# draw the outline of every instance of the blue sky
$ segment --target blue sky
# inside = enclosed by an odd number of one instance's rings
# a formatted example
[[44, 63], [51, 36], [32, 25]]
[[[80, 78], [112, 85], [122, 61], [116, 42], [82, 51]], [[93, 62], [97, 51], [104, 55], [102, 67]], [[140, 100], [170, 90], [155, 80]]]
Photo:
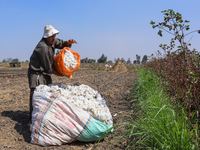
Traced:
[[[81, 55], [81, 59], [87, 57], [93, 59], [98, 59], [103, 54], [107, 55], [107, 60], [114, 60], [114, 58], [121, 58], [135, 60], [137, 54], [143, 57], [143, 55], [150, 55], [160, 49], [158, 44], [168, 44], [172, 36], [165, 32], [163, 33], [163, 37], [157, 36], [158, 29], [152, 29], [149, 21], [162, 22], [163, 20], [163, 14], [160, 12], [167, 9], [171, 9], [182, 14], [184, 20], [189, 20], [190, 29], [189, 31], [200, 29], [200, 13], [199, 8], [200, 4], [200, 0], [192, 0], [188, 1], [184, 0], [170, 0], [166, 1], [158, 0], [75, 0], [71, 1], [67, 0], [14, 0], [0, 0], [0, 52], [1, 50], [0, 61], [7, 58], [17, 58], [21, 61], [29, 60], [30, 57], [35, 47], [42, 37], [45, 24], [46, 25], [52, 25], [61, 32], [55, 37], [65, 40], [74, 39], [79, 43], [73, 45], [71, 49], [77, 52]], [[192, 45], [191, 49], [195, 48], [200, 51], [200, 34], [194, 33], [188, 36], [188, 40], [193, 36], [192, 40], [190, 41]]]

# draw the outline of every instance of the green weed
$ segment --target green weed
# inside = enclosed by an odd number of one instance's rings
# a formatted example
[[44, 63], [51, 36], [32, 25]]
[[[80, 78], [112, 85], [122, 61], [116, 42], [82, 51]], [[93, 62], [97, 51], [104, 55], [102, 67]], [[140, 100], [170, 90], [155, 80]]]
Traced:
[[131, 101], [137, 104], [137, 109], [141, 109], [141, 113], [136, 117], [131, 117], [130, 115], [132, 121], [126, 123], [120, 124], [121, 126], [125, 125], [129, 127], [127, 129], [122, 136], [117, 139], [119, 140], [124, 137], [128, 137], [130, 141], [126, 149], [147, 149], [184, 150], [199, 149], [199, 145], [198, 141], [199, 137], [198, 124], [198, 120], [196, 120], [196, 124], [192, 124], [190, 120], [189, 121], [187, 117], [184, 109], [178, 110], [171, 105], [170, 98], [166, 95], [162, 86], [161, 86], [159, 78], [155, 74], [155, 73], [147, 69], [140, 68], [138, 78], [135, 85], [134, 90], [134, 94], [136, 98]]

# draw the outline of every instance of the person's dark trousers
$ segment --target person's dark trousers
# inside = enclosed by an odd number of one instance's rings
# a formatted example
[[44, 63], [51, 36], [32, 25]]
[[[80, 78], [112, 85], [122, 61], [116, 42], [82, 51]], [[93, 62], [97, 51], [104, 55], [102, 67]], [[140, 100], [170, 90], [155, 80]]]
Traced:
[[30, 91], [30, 99], [29, 104], [30, 118], [30, 123], [32, 123], [32, 114], [33, 108], [32, 103], [32, 99], [34, 92], [35, 88], [31, 88]]

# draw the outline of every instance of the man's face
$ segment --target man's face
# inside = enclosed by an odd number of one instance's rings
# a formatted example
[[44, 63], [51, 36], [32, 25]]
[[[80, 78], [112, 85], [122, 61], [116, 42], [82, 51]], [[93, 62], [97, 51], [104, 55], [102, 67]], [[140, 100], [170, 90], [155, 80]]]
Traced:
[[53, 35], [47, 38], [46, 39], [50, 45], [52, 45], [55, 39], [56, 35], [56, 34]]

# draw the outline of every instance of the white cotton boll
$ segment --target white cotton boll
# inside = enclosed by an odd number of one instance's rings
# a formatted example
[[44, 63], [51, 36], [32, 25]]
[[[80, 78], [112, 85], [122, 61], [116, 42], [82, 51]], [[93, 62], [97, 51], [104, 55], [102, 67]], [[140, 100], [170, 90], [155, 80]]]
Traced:
[[70, 51], [66, 50], [65, 54], [64, 55], [64, 63], [65, 67], [69, 69], [73, 69], [76, 68], [77, 64], [77, 61], [74, 56]]
[[96, 99], [99, 101], [102, 101], [102, 97], [101, 97], [98, 95]]
[[106, 105], [106, 102], [97, 91], [93, 89], [87, 85], [82, 84], [79, 86], [64, 85], [58, 84], [53, 84], [48, 86], [46, 85], [40, 85], [36, 87], [36, 91], [45, 92], [60, 93], [60, 96], [64, 97], [66, 100], [75, 106], [87, 112], [91, 115], [96, 119], [104, 123], [111, 125], [112, 123], [111, 119], [112, 117], [110, 114], [109, 110]]
[[66, 90], [70, 90], [71, 88], [70, 84], [69, 86], [68, 84], [66, 87]]

